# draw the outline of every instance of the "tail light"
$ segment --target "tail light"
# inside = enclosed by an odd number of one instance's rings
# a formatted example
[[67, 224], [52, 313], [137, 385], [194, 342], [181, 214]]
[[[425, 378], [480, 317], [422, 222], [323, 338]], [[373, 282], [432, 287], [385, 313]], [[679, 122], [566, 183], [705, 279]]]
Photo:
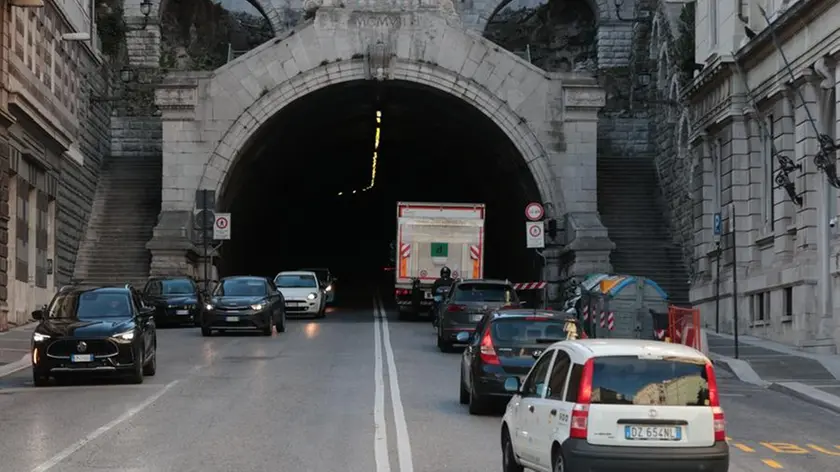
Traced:
[[584, 365], [578, 389], [577, 401], [572, 411], [571, 420], [570, 437], [577, 439], [586, 439], [588, 434], [588, 424], [589, 408], [591, 400], [593, 375], [594, 369], [594, 358], [589, 358]]
[[719, 401], [719, 397], [714, 369], [713, 365], [710, 363], [706, 363], [706, 375], [709, 394], [709, 406], [711, 406], [713, 414], [714, 434], [715, 441], [726, 441], [725, 415]]
[[456, 305], [452, 304], [454, 305], [448, 305], [446, 311], [449, 312], [461, 312], [466, 311], [467, 307], [464, 305]]
[[395, 289], [395, 294], [396, 296], [400, 296], [409, 295], [410, 291], [407, 289]]
[[486, 330], [481, 340], [480, 347], [480, 357], [483, 363], [488, 364], [495, 365], [499, 365], [500, 361], [496, 353], [490, 334], [489, 330]]

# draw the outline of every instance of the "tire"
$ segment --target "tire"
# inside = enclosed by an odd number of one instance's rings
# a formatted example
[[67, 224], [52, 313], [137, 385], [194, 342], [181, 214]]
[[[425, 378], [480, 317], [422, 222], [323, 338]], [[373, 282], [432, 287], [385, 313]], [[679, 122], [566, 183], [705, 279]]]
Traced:
[[144, 358], [144, 354], [141, 349], [140, 354], [137, 359], [135, 363], [134, 370], [129, 377], [129, 382], [133, 384], [142, 384], [144, 379], [144, 368], [142, 359]]
[[270, 336], [272, 335], [272, 331], [273, 325], [269, 319], [269, 323], [262, 329], [262, 335], [265, 336]]
[[276, 325], [276, 329], [278, 333], [282, 333], [286, 331], [286, 318], [284, 313], [281, 317], [281, 322]]
[[202, 336], [207, 337], [211, 336], [212, 334], [212, 330], [207, 326], [203, 326], [202, 324], [201, 328], [201, 332]]
[[511, 439], [508, 432], [505, 431], [502, 443], [502, 450], [503, 472], [524, 472], [524, 467], [518, 464], [514, 453]]
[[566, 472], [564, 459], [561, 449], [560, 451], [558, 447], [555, 457], [552, 458], [552, 472]]
[[146, 376], [154, 376], [156, 373], [156, 354], [157, 350], [156, 341], [156, 337], [154, 340], [154, 352], [150, 360], [144, 365], [143, 370], [143, 374]]
[[487, 408], [487, 404], [486, 400], [474, 392], [474, 385], [468, 390], [468, 410], [471, 415], [482, 415], [486, 413]]
[[453, 347], [451, 343], [445, 342], [439, 335], [437, 338], [437, 345], [439, 349], [442, 353], [447, 353], [452, 352]]
[[49, 385], [49, 377], [41, 374], [33, 369], [33, 383], [35, 387], [44, 387]]
[[462, 371], [460, 378], [460, 393], [459, 398], [460, 404], [465, 405], [469, 404], [469, 391], [465, 387], [464, 382], [463, 373]]

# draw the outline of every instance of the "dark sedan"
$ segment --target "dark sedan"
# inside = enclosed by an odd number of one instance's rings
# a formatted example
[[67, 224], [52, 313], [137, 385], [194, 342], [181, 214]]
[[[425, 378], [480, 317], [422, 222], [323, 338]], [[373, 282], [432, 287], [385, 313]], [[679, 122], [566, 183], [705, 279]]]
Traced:
[[525, 377], [541, 353], [549, 344], [566, 339], [577, 339], [583, 333], [578, 321], [564, 313], [546, 310], [522, 309], [508, 309], [486, 314], [478, 324], [474, 333], [459, 332], [458, 341], [469, 343], [462, 355], [460, 378], [460, 403], [469, 405], [470, 414], [480, 414], [494, 403], [501, 404], [510, 399], [511, 394], [504, 389], [505, 379], [511, 376]]
[[506, 307], [519, 307], [521, 303], [512, 285], [508, 281], [492, 280], [477, 280], [460, 280], [454, 283], [446, 298], [438, 307], [437, 340], [437, 346], [443, 352], [450, 352], [457, 341], [457, 337], [460, 332], [473, 332], [476, 325], [489, 310], [494, 310]]
[[155, 318], [158, 326], [167, 325], [181, 325], [188, 324], [196, 326], [200, 324], [200, 314], [206, 302], [198, 285], [194, 280], [188, 277], [152, 277], [147, 282], [143, 290], [145, 302], [155, 308]]
[[222, 279], [216, 287], [211, 299], [202, 314], [201, 329], [203, 336], [210, 336], [213, 330], [224, 332], [229, 331], [257, 330], [269, 337], [272, 333], [272, 326], [276, 327], [278, 332], [284, 332], [286, 327], [285, 300], [272, 281], [262, 277], [244, 276], [236, 276]]
[[32, 318], [39, 321], [33, 333], [31, 355], [34, 385], [39, 386], [47, 385], [50, 377], [58, 378], [75, 374], [126, 374], [133, 383], [142, 383], [144, 376], [153, 376], [156, 372], [156, 330], [152, 308], [145, 307], [138, 293], [129, 286], [123, 287], [84, 287], [62, 289], [45, 309], [33, 311]]

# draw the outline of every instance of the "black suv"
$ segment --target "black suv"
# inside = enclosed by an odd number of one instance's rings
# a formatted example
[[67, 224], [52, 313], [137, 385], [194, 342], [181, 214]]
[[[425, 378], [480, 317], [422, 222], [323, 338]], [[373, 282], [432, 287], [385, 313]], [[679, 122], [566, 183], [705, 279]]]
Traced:
[[153, 316], [154, 308], [144, 305], [139, 293], [130, 286], [120, 287], [96, 286], [65, 287], [56, 294], [48, 306], [32, 313], [32, 317], [39, 322], [33, 333], [31, 346], [33, 379], [36, 386], [46, 385], [50, 377], [58, 378], [78, 374], [104, 374], [127, 375], [133, 383], [142, 383], [144, 376], [151, 376], [156, 374], [156, 328]]
[[159, 326], [165, 325], [181, 325], [188, 324], [200, 327], [201, 313], [207, 303], [207, 297], [193, 278], [186, 276], [167, 276], [165, 277], [153, 277], [149, 278], [143, 290], [144, 301], [155, 308], [155, 318]]

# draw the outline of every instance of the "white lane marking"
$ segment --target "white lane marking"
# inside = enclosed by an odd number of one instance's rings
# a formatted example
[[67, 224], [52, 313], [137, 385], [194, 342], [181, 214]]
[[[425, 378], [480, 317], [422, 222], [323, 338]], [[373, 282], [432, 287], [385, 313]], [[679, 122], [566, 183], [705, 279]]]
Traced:
[[179, 382], [178, 379], [167, 384], [159, 391], [138, 405], [128, 410], [124, 414], [112, 421], [104, 425], [96, 430], [57, 454], [47, 461], [32, 470], [32, 472], [44, 472], [52, 468], [88, 444], [109, 431], [137, 414], [151, 405]]
[[382, 344], [377, 298], [373, 297], [373, 304], [375, 349], [375, 392], [374, 415], [374, 449], [376, 469], [377, 472], [391, 472], [387, 441], [387, 427], [385, 413], [385, 391], [383, 368]]
[[400, 472], [413, 472], [413, 461], [410, 440], [399, 388], [398, 377], [394, 354], [390, 339], [387, 316], [381, 297], [377, 296], [377, 300], [380, 314], [380, 320], [382, 324], [384, 346], [388, 363], [388, 370], [390, 386], [391, 400], [396, 428], [397, 444]]

